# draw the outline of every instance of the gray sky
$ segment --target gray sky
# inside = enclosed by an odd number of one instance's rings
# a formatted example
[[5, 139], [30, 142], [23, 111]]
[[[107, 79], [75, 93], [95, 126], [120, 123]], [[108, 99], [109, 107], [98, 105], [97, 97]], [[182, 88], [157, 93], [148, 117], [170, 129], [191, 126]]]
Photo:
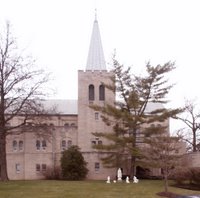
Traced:
[[200, 49], [200, 0], [0, 0], [1, 9], [0, 16], [0, 24], [2, 25], [6, 19], [10, 21], [13, 27], [13, 34], [17, 37], [19, 46], [26, 49], [37, 59], [39, 64], [53, 73], [54, 78], [53, 87], [58, 91], [53, 98], [77, 99], [77, 70], [85, 68], [94, 18], [94, 11], [97, 7], [97, 13], [105, 57], [107, 62], [111, 64], [111, 55], [116, 48], [118, 58], [121, 63], [127, 66], [131, 66], [133, 70], [138, 73], [142, 73], [146, 62], [149, 61], [153, 64], [162, 64], [168, 61], [175, 61], [177, 68], [170, 76], [170, 82], [176, 83], [170, 94], [171, 106], [175, 106], [183, 104], [185, 98], [195, 98], [199, 99], [200, 93], [197, 88], [200, 83], [199, 73], [200, 61], [199, 55]]

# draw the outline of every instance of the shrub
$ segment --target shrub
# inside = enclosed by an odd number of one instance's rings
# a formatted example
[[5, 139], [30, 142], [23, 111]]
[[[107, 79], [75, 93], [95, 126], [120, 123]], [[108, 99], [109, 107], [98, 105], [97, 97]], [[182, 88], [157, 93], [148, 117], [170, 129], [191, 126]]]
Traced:
[[174, 169], [171, 174], [170, 177], [172, 179], [179, 185], [182, 184], [187, 181], [190, 180], [191, 176], [190, 173], [189, 168], [183, 168], [179, 169]]
[[172, 174], [171, 177], [178, 185], [180, 185], [184, 183], [188, 183], [188, 181], [191, 185], [192, 183], [194, 184], [200, 184], [200, 168], [196, 167], [192, 167], [188, 168], [190, 167], [187, 168], [175, 169]]
[[200, 168], [198, 167], [194, 168], [190, 168], [191, 178], [191, 182], [195, 184], [200, 184]]
[[55, 168], [51, 167], [47, 167], [47, 169], [43, 174], [45, 178], [46, 179], [51, 180], [52, 179], [56, 179], [57, 180], [61, 179], [61, 170], [60, 166], [56, 166]]
[[70, 148], [62, 153], [61, 162], [61, 168], [62, 178], [66, 180], [81, 180], [85, 178], [88, 172], [88, 170], [86, 167], [87, 163], [85, 162], [81, 152], [80, 153], [80, 149], [76, 146], [71, 146]]

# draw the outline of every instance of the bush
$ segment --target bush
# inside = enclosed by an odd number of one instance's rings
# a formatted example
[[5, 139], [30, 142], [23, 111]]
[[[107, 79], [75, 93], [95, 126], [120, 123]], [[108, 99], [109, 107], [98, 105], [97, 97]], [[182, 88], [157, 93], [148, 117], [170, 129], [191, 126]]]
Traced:
[[190, 180], [191, 176], [190, 173], [189, 168], [183, 168], [179, 169], [174, 169], [169, 178], [173, 180], [179, 185], [183, 184], [184, 183], [189, 180]]
[[43, 174], [45, 177], [45, 179], [52, 180], [56, 180], [54, 179], [58, 180], [61, 179], [61, 170], [60, 166], [56, 166], [55, 168], [51, 167], [47, 167], [47, 169]]
[[80, 149], [76, 146], [71, 146], [70, 148], [62, 153], [61, 162], [61, 168], [62, 178], [66, 180], [81, 180], [85, 178], [88, 172], [88, 170], [86, 167], [87, 163], [85, 162], [81, 152], [80, 153]]
[[173, 171], [173, 175], [171, 175], [171, 178], [179, 185], [186, 183], [194, 184], [198, 184], [199, 186], [200, 182], [200, 168], [196, 167], [191, 167], [189, 168], [185, 168], [177, 169]]
[[197, 168], [192, 168], [190, 169], [191, 177], [191, 182], [195, 184], [198, 184], [199, 186], [200, 182], [200, 168], [199, 167]]

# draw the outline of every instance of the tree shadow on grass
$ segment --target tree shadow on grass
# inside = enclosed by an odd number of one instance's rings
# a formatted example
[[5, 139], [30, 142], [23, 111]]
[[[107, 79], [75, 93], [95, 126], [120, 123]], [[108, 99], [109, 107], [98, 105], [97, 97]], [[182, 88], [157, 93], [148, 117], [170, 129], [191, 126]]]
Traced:
[[181, 196], [180, 194], [176, 194], [171, 192], [160, 192], [156, 194], [162, 197], [173, 198], [177, 198]]

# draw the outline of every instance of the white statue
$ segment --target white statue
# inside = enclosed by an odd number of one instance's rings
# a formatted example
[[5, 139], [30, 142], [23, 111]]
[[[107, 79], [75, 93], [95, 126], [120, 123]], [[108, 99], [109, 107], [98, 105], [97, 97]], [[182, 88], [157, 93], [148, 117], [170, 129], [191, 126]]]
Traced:
[[122, 172], [120, 167], [117, 172], [117, 175], [118, 181], [122, 181]]
[[127, 175], [126, 179], [126, 183], [130, 183], [129, 178]]
[[107, 179], [106, 183], [110, 183], [110, 176], [108, 176]]
[[139, 181], [140, 180], [136, 178], [138, 177], [134, 176], [133, 179], [133, 183], [138, 183]]

